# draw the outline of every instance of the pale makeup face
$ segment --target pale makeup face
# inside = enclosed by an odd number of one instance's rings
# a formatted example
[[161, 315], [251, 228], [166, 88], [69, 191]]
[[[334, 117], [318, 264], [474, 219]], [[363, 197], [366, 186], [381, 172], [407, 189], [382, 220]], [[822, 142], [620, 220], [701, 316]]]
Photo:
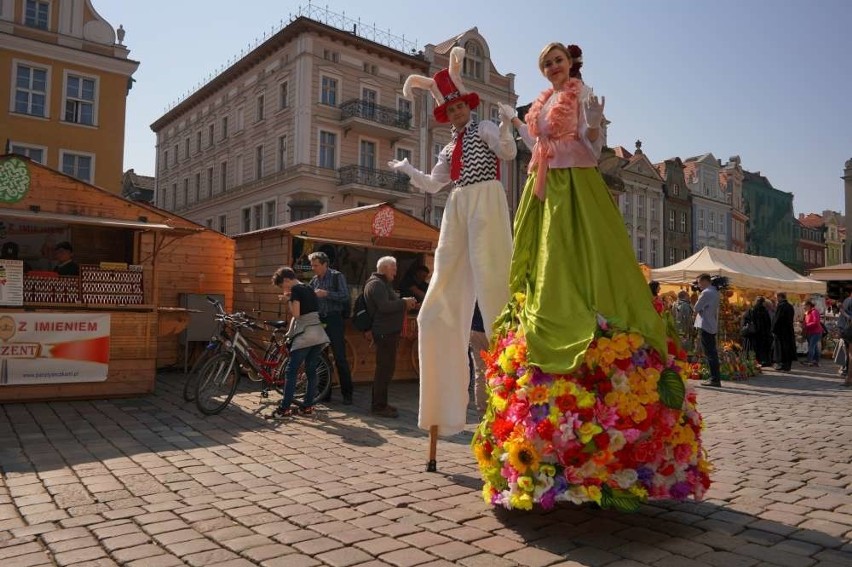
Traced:
[[569, 74], [572, 64], [572, 60], [560, 48], [553, 48], [547, 54], [542, 62], [542, 72], [545, 76], [552, 84], [555, 89], [560, 89], [569, 78]]
[[446, 108], [446, 113], [449, 120], [456, 128], [461, 128], [465, 126], [470, 119], [471, 110], [468, 104], [464, 100], [460, 100], [448, 104]]

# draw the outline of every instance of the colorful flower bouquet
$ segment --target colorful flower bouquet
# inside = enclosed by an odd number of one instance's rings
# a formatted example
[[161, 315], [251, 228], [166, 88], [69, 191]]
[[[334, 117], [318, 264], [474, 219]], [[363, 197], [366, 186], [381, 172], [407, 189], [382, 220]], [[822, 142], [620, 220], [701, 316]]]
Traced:
[[[509, 508], [531, 509], [536, 503], [546, 509], [563, 500], [574, 503], [593, 502], [604, 508], [635, 512], [647, 499], [700, 499], [710, 484], [710, 466], [700, 440], [702, 418], [696, 408], [696, 396], [686, 381], [691, 371], [684, 351], [670, 341], [669, 352], [662, 355], [648, 346], [641, 335], [614, 327], [603, 318], [599, 318], [597, 332], [586, 352], [584, 363], [569, 374], [548, 374], [526, 363], [526, 340], [517, 325], [503, 325], [497, 333], [495, 347], [486, 355], [489, 407], [471, 443], [484, 480], [483, 495], [487, 502]], [[509, 309], [512, 320], [525, 298], [518, 293]]]

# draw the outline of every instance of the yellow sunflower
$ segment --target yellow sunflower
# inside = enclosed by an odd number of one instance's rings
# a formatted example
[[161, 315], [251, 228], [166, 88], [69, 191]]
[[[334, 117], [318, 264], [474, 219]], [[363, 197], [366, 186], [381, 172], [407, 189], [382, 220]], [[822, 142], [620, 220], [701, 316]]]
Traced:
[[507, 441], [504, 447], [507, 451], [510, 465], [521, 474], [526, 474], [531, 471], [537, 471], [539, 467], [540, 457], [534, 446], [528, 440], [522, 439], [515, 439], [511, 441]]

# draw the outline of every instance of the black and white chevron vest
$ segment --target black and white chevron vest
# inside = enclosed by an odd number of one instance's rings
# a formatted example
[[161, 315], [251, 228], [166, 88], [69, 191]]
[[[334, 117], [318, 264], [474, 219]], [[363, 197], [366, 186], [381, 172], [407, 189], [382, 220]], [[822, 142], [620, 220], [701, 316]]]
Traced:
[[[480, 182], [498, 179], [498, 170], [499, 158], [479, 136], [478, 121], [470, 120], [462, 140], [462, 167], [459, 179], [454, 182], [456, 187], [462, 187]], [[456, 141], [452, 141], [443, 150], [447, 163], [451, 165], [451, 160]]]

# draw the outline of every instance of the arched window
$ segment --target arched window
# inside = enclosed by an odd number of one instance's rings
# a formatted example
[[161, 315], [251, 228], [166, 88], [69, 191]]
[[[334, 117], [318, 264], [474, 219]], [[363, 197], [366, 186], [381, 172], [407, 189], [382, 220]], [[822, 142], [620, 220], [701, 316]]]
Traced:
[[464, 76], [473, 78], [482, 81], [484, 78], [484, 62], [483, 51], [480, 45], [473, 41], [468, 41], [464, 46], [466, 52], [462, 71]]

